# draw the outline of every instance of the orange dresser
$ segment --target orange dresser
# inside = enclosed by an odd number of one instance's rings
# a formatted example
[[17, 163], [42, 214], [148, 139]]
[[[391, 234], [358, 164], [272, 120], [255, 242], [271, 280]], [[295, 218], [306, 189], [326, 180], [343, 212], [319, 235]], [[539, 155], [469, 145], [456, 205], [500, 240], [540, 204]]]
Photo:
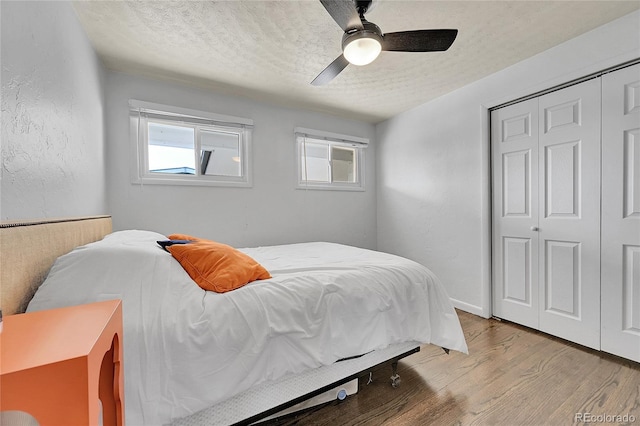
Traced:
[[102, 414], [102, 425], [124, 425], [124, 386], [122, 352], [122, 308], [119, 299], [77, 306], [6, 316], [3, 322], [3, 330], [0, 334], [0, 411], [20, 410], [29, 413], [43, 426], [52, 425], [98, 425]]

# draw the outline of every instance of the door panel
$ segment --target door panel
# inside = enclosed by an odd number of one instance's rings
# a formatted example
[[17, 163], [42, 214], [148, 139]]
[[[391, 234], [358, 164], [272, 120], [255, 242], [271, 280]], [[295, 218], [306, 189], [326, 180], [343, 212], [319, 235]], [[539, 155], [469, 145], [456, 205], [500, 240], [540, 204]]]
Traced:
[[522, 304], [530, 308], [531, 304], [531, 240], [524, 238], [503, 237], [503, 242], [503, 298], [508, 301]]
[[544, 108], [544, 133], [548, 133], [563, 128], [580, 126], [581, 116], [581, 99], [575, 99], [568, 102], [549, 106]]
[[577, 218], [581, 215], [579, 211], [580, 205], [580, 165], [581, 159], [580, 154], [581, 140], [546, 146], [544, 152], [545, 188], [546, 196], [544, 217], [570, 217]]
[[623, 323], [622, 330], [634, 334], [640, 333], [640, 246], [635, 246], [625, 245], [623, 259], [623, 304], [622, 308], [623, 316]]
[[545, 262], [546, 266], [545, 271], [546, 294], [545, 307], [546, 311], [553, 312], [557, 314], [571, 317], [579, 320], [580, 316], [580, 296], [582, 283], [580, 276], [580, 243], [575, 242], [557, 241], [553, 241], [547, 240], [545, 250], [546, 257]]
[[634, 217], [640, 217], [640, 129], [624, 130], [624, 148], [623, 157], [624, 163], [623, 170], [624, 174], [623, 179], [624, 190], [623, 194], [624, 200], [624, 218]]
[[600, 348], [600, 110], [600, 79], [594, 79], [539, 97], [540, 116], [545, 118], [539, 123], [540, 129], [539, 142], [540, 164], [539, 181], [541, 208], [539, 223], [539, 274], [542, 280], [540, 291], [540, 330], [596, 349]]
[[538, 223], [538, 127], [538, 111], [537, 100], [533, 99], [492, 112], [491, 121], [492, 125], [493, 199], [493, 312], [496, 316], [538, 329], [538, 246], [536, 232], [532, 230]]
[[504, 153], [502, 157], [502, 165], [503, 169], [502, 173], [503, 217], [510, 217], [517, 216], [526, 217], [531, 217], [530, 202], [531, 197], [530, 190], [531, 187], [530, 182], [531, 177], [530, 162], [530, 150]]
[[602, 350], [640, 362], [640, 64], [603, 75], [603, 116], [602, 184], [604, 189], [602, 197]]

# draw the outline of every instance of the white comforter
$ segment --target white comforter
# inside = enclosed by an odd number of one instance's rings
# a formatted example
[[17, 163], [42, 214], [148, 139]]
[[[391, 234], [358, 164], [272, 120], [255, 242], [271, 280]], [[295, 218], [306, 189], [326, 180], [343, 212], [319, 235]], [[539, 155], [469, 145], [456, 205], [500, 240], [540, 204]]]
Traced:
[[128, 425], [159, 425], [190, 414], [234, 395], [258, 383], [334, 362], [338, 359], [361, 354], [395, 343], [410, 341], [433, 344], [467, 353], [467, 348], [455, 311], [437, 278], [426, 268], [410, 260], [383, 253], [330, 243], [307, 243], [245, 249], [241, 250], [259, 262], [271, 273], [272, 279], [254, 282], [225, 294], [206, 292], [196, 285], [172, 256], [157, 246], [156, 241], [167, 237], [147, 231], [120, 231], [107, 236], [104, 240], [77, 249], [59, 259], [29, 305], [28, 311], [52, 308], [118, 298], [123, 300], [124, 329], [125, 417]]

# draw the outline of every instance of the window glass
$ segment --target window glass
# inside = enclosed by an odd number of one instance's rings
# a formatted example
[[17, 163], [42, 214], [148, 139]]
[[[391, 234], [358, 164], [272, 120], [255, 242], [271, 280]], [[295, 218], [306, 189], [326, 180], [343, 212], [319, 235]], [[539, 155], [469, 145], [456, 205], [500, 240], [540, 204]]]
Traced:
[[330, 170], [329, 161], [329, 151], [327, 143], [318, 143], [308, 142], [303, 145], [301, 152], [301, 178], [303, 181], [314, 182], [322, 182], [329, 183]]
[[355, 183], [356, 181], [355, 164], [355, 149], [335, 146], [331, 150], [331, 160], [332, 182], [344, 182]]
[[201, 152], [200, 159], [201, 174], [206, 175], [231, 176], [238, 177], [242, 175], [240, 142], [238, 134], [211, 131], [205, 130], [200, 133], [201, 139]]
[[194, 138], [194, 129], [180, 126], [150, 122], [148, 125], [149, 143], [148, 160], [148, 171], [154, 173], [185, 174], [195, 174]]

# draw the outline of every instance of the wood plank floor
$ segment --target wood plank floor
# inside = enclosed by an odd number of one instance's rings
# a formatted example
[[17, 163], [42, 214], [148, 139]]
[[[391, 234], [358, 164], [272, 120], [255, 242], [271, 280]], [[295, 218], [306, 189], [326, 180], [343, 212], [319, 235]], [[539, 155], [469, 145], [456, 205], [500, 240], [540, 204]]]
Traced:
[[484, 319], [464, 312], [458, 312], [470, 352], [469, 356], [455, 352], [447, 356], [439, 347], [423, 346], [420, 352], [406, 358], [398, 364], [402, 383], [397, 389], [390, 386], [391, 365], [385, 365], [373, 370], [373, 383], [366, 385], [368, 376], [359, 379], [359, 391], [342, 402], [332, 402], [310, 410], [261, 424], [270, 426], [299, 425], [501, 425], [509, 426], [522, 425], [621, 424], [640, 426], [640, 364], [596, 351], [510, 323]]

